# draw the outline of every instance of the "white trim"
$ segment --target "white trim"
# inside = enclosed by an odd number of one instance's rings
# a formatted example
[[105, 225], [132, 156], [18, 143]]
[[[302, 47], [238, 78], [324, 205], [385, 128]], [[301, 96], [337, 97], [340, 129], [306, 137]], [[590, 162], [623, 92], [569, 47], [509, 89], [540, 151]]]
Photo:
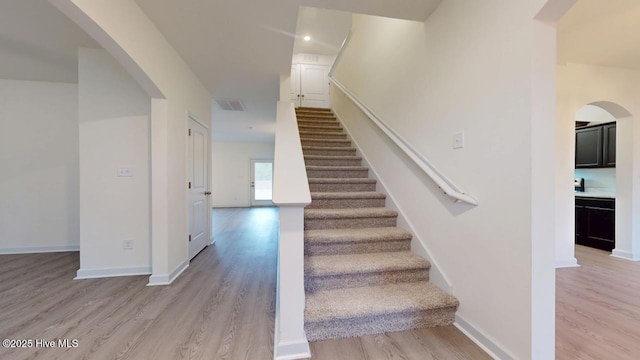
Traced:
[[465, 193], [431, 163], [421, 154], [414, 149], [404, 138], [397, 133], [368, 107], [354, 94], [350, 92], [347, 88], [334, 78], [330, 77], [331, 82], [335, 87], [341, 91], [393, 142], [401, 150], [428, 176], [429, 176], [440, 189], [456, 203], [463, 202], [473, 206], [478, 206], [478, 201], [469, 195]]
[[465, 320], [458, 314], [456, 314], [455, 319], [454, 326], [462, 332], [477, 345], [483, 349], [488, 355], [497, 360], [510, 360], [517, 359], [511, 355], [504, 349], [493, 339], [475, 326]]
[[633, 261], [640, 261], [640, 254], [638, 253], [633, 253], [628, 251], [622, 250], [614, 249], [611, 255], [610, 256], [622, 259]]
[[144, 267], [132, 267], [110, 268], [80, 269], [77, 271], [77, 275], [74, 280], [101, 278], [115, 277], [124, 276], [128, 276], [147, 275], [151, 274], [151, 266], [146, 266]]
[[274, 351], [273, 360], [287, 360], [306, 359], [311, 358], [309, 343], [306, 337], [295, 341], [280, 342], [280, 327], [279, 304], [279, 297], [276, 297], [276, 303], [275, 325], [274, 332]]
[[0, 255], [15, 254], [45, 253], [56, 252], [73, 252], [81, 250], [79, 245], [62, 245], [60, 246], [31, 247], [9, 248], [0, 248]]
[[[370, 169], [373, 176], [378, 182], [383, 191], [387, 196], [387, 205], [391, 207], [398, 212], [398, 227], [403, 222], [407, 225], [402, 228], [411, 233], [413, 237], [416, 241], [412, 241], [412, 250], [428, 260], [431, 264], [430, 275], [430, 281], [437, 286], [449, 294], [453, 294], [453, 286], [445, 274], [440, 270], [441, 268], [427, 247], [425, 243], [417, 234], [412, 223], [404, 214], [404, 212], [392, 194], [387, 189], [387, 187], [376, 171], [375, 167], [369, 161], [366, 155], [361, 151], [357, 141], [354, 139], [345, 123], [341, 119], [339, 113], [333, 108], [334, 114], [343, 127], [348, 137], [353, 143], [358, 152], [358, 155], [362, 157], [364, 164]], [[413, 246], [414, 244], [419, 245], [418, 250]]]
[[177, 267], [169, 274], [160, 274], [158, 275], [154, 274], [149, 277], [149, 282], [146, 286], [154, 286], [169, 285], [188, 268], [189, 264], [189, 260], [185, 260], [184, 262]]
[[571, 259], [556, 260], [556, 268], [564, 268], [577, 267], [581, 266], [578, 263], [576, 258], [574, 257]]

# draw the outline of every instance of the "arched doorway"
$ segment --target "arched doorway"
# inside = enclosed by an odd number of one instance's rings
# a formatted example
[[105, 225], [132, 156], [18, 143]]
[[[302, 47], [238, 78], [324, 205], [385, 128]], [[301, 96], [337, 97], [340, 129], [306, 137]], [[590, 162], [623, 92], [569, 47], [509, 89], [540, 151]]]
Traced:
[[[596, 242], [591, 246], [600, 247], [606, 250], [613, 250], [612, 255], [625, 258], [632, 258], [633, 243], [632, 228], [633, 209], [631, 205], [632, 191], [632, 154], [632, 118], [631, 113], [619, 104], [608, 101], [597, 101], [584, 105], [575, 112], [576, 129], [576, 139], [581, 136], [591, 136], [598, 133], [602, 142], [602, 154], [606, 155], [607, 159], [603, 158], [599, 166], [580, 165], [580, 158], [585, 149], [579, 144], [574, 147], [574, 151], [578, 151], [576, 162], [575, 177], [584, 180], [584, 192], [577, 192], [575, 196], [586, 197], [592, 202], [600, 198], [610, 200], [615, 200], [615, 212], [603, 210], [592, 210], [588, 212], [576, 201], [576, 220], [580, 228], [584, 229], [593, 225], [593, 229], [604, 228], [600, 230], [612, 235], [606, 237], [615, 240], [615, 244], [592, 238], [576, 227], [576, 232], [581, 233], [576, 238], [576, 243], [588, 245], [590, 241]], [[587, 215], [598, 211], [607, 218], [589, 220]], [[584, 223], [589, 222], [604, 222], [598, 226]], [[611, 223], [611, 217], [615, 219], [615, 225]], [[586, 199], [579, 202], [590, 201]]]

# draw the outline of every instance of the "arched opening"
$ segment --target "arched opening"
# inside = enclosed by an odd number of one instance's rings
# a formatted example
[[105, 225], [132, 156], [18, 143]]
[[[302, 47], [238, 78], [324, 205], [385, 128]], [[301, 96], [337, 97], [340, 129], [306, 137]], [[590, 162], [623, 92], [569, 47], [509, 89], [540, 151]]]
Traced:
[[[575, 197], [575, 243], [612, 252], [614, 256], [629, 258], [628, 254], [633, 247], [631, 225], [633, 215], [629, 200], [632, 193], [632, 133], [632, 117], [630, 112], [621, 105], [608, 101], [595, 101], [584, 105], [575, 112], [576, 130], [574, 151], [576, 192]], [[589, 160], [594, 155], [598, 157]]]

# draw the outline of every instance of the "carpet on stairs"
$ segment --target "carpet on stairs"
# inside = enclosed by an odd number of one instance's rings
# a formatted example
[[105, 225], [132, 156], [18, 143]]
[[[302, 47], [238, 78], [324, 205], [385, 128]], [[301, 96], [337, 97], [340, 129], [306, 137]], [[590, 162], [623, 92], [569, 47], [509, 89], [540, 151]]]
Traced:
[[304, 220], [305, 286], [306, 297], [305, 330], [309, 341], [358, 336], [452, 324], [458, 304], [457, 300], [429, 282], [430, 263], [411, 252], [411, 234], [397, 227], [397, 211], [385, 208], [386, 194], [376, 191], [376, 180], [369, 178], [369, 169], [362, 165], [362, 161], [331, 109], [298, 108], [296, 111], [312, 202], [305, 210]]

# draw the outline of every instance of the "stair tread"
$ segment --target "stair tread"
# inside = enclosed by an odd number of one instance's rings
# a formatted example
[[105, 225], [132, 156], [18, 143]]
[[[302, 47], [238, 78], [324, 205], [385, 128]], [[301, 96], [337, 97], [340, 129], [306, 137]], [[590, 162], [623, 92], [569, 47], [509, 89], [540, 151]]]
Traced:
[[305, 322], [319, 322], [335, 320], [359, 318], [380, 315], [405, 313], [455, 307], [459, 306], [458, 300], [427, 281], [350, 288], [325, 290], [319, 290], [312, 293], [308, 293], [306, 297]]
[[306, 165], [306, 170], [327, 170], [332, 171], [330, 170], [337, 171], [352, 171], [367, 170], [370, 168], [363, 166], [335, 166], [313, 165], [308, 165], [307, 167]]
[[376, 192], [362, 191], [360, 192], [311, 192], [311, 198], [314, 199], [376, 199], [385, 199], [387, 194], [380, 192]]
[[319, 160], [362, 160], [362, 157], [357, 156], [333, 155], [304, 155], [305, 160], [306, 159]]
[[399, 214], [396, 211], [381, 207], [377, 208], [355, 208], [333, 209], [304, 209], [304, 219], [334, 219], [343, 218], [347, 219], [360, 218], [385, 217], [395, 217]]
[[301, 142], [302, 141], [306, 141], [305, 140], [317, 142], [318, 141], [322, 141], [330, 143], [330, 142], [341, 143], [350, 143], [351, 141], [347, 139], [320, 139], [314, 138], [300, 137]]
[[428, 261], [408, 251], [395, 252], [370, 253], [356, 254], [332, 255], [306, 256], [304, 262], [305, 272], [305, 276], [320, 276], [350, 274], [379, 273], [391, 271], [414, 270], [428, 270], [431, 266]]
[[304, 235], [304, 241], [307, 243], [324, 243], [328, 244], [333, 243], [358, 242], [376, 242], [385, 241], [410, 240], [412, 237], [411, 233], [396, 227], [384, 227], [380, 228], [370, 228], [348, 229], [327, 229], [305, 230]]
[[376, 179], [364, 178], [308, 178], [308, 182], [311, 184], [370, 184], [378, 182]]
[[319, 150], [338, 151], [344, 151], [355, 152], [356, 149], [351, 147], [337, 147], [317, 146], [302, 146], [303, 153], [304, 151], [305, 150]]

